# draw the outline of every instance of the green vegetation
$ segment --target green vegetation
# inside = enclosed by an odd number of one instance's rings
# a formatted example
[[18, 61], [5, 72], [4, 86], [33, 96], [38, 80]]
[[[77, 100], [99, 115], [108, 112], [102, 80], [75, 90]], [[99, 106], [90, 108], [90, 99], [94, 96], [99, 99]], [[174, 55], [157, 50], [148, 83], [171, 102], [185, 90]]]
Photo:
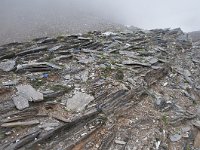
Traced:
[[163, 120], [164, 125], [168, 125], [169, 121], [168, 123], [168, 116], [167, 115], [163, 115], [162, 118], [162, 122]]
[[35, 88], [37, 89], [42, 86], [46, 83], [45, 79], [33, 79], [35, 80], [31, 80], [31, 85]]
[[55, 92], [62, 91], [66, 93], [70, 92], [74, 87], [70, 87], [61, 85], [55, 85], [49, 88]]

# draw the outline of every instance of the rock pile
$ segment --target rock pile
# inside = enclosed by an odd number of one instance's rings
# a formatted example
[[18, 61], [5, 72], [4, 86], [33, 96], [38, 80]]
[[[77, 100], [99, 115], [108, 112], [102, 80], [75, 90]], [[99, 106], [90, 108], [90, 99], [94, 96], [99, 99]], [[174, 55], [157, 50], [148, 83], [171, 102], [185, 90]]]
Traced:
[[180, 29], [158, 29], [146, 31], [138, 29], [128, 30], [104, 33], [96, 31], [84, 34], [60, 36], [56, 38], [42, 38], [23, 43], [12, 43], [0, 46], [0, 125], [0, 149], [73, 149], [100, 150], [125, 149], [137, 150], [144, 149], [196, 149], [200, 148], [199, 136], [200, 132], [200, 79], [199, 75], [200, 71], [200, 48], [198, 44], [192, 43], [187, 34], [183, 33]]

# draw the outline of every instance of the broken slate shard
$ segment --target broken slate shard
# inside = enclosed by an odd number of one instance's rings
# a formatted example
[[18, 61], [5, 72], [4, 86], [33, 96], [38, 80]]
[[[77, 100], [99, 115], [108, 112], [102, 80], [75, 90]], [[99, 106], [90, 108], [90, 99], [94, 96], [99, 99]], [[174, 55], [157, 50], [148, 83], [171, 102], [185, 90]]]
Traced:
[[17, 65], [17, 72], [24, 71], [36, 72], [45, 71], [58, 70], [62, 69], [62, 68], [58, 66], [51, 63], [45, 62], [40, 62], [36, 63], [31, 63], [27, 64]]
[[2, 127], [10, 127], [23, 126], [29, 126], [36, 125], [40, 123], [38, 120], [33, 120], [29, 121], [21, 122], [17, 122], [5, 123], [0, 126]]
[[177, 142], [178, 141], [183, 137], [179, 134], [175, 134], [170, 136], [170, 140], [173, 142]]
[[115, 140], [115, 143], [121, 145], [125, 145], [127, 143], [125, 141], [117, 140]]
[[147, 63], [143, 63], [136, 61], [128, 60], [126, 60], [122, 62], [122, 64], [127, 65], [136, 65], [146, 67], [151, 67], [151, 64]]
[[32, 102], [42, 101], [43, 99], [43, 94], [37, 91], [30, 85], [21, 85], [17, 86], [18, 93], [17, 91], [17, 93], [23, 97], [27, 98], [28, 101], [34, 101]]
[[0, 63], [0, 70], [2, 70], [6, 72], [12, 71], [14, 68], [16, 63], [15, 60], [6, 60], [8, 61], [4, 61]]
[[[115, 32], [106, 32], [96, 31], [78, 35], [62, 36], [54, 38], [46, 38], [46, 37], [23, 43], [13, 43], [0, 46], [0, 63], [16, 59], [16, 65], [12, 71], [7, 72], [0, 70], [0, 111], [1, 117], [0, 140], [0, 149], [10, 150], [11, 149], [34, 149], [35, 147], [46, 150], [69, 149], [105, 150], [112, 149], [128, 149], [132, 150], [143, 149], [186, 149], [200, 149], [200, 133], [197, 132], [200, 128], [200, 104], [198, 100], [200, 97], [200, 80], [199, 76], [200, 72], [200, 44], [193, 46], [191, 43], [180, 29], [171, 30], [169, 29], [158, 29], [146, 31], [128, 28], [128, 29], [112, 30]], [[32, 87], [37, 87], [42, 93]]]
[[37, 53], [38, 52], [47, 50], [47, 46], [40, 46], [42, 47], [38, 47], [26, 50], [21, 52], [16, 55], [18, 56], [23, 56], [28, 54]]
[[18, 91], [17, 92], [15, 96], [14, 95], [12, 99], [17, 109], [22, 110], [28, 107], [29, 107], [29, 100], [31, 103], [31, 101], [35, 102], [42, 101], [43, 99], [43, 94], [37, 91], [30, 85], [20, 85], [16, 87]]
[[85, 106], [89, 104], [93, 99], [94, 101], [94, 97], [84, 93], [80, 92], [76, 92], [74, 96], [71, 98], [67, 100], [67, 105], [66, 103], [67, 109], [74, 111], [80, 112], [80, 111], [84, 110]]
[[54, 47], [53, 47], [48, 50], [51, 52], [55, 51], [61, 48], [62, 46], [63, 45], [59, 45]]
[[29, 103], [27, 99], [28, 98], [23, 97], [22, 95], [18, 95], [14, 97], [13, 96], [13, 101], [15, 105], [18, 110], [22, 110], [29, 107]]

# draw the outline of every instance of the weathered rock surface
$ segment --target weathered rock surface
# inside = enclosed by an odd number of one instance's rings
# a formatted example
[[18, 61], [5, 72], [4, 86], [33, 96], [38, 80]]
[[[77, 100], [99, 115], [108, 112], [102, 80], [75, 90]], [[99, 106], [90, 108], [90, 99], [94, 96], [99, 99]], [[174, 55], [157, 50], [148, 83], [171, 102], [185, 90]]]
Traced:
[[7, 72], [10, 71], [12, 71], [14, 69], [16, 62], [15, 64], [15, 60], [9, 60], [1, 62], [0, 63], [0, 69]]
[[[199, 68], [200, 48], [199, 43], [191, 41], [188, 36], [180, 29], [157, 29], [146, 31], [140, 29], [126, 28], [125, 30], [104, 32], [96, 31], [83, 34], [61, 36], [54, 38], [45, 37], [22, 43], [12, 43], [0, 46], [0, 65], [4, 64], [0, 71], [0, 118], [1, 122], [0, 133], [0, 149], [42, 149], [47, 150], [52, 149], [83, 150], [81, 149], [94, 150], [131, 149], [135, 150], [146, 149], [188, 149], [195, 150], [199, 148], [199, 140], [200, 118], [199, 120], [200, 96], [200, 66]], [[15, 65], [10, 65], [9, 60], [15, 60]]]
[[17, 109], [22, 110], [29, 107], [29, 102], [27, 98], [21, 95], [17, 95], [19, 96], [14, 96], [13, 99], [13, 101]]
[[84, 110], [85, 106], [87, 106], [93, 99], [94, 101], [94, 97], [84, 93], [80, 92], [76, 92], [74, 96], [73, 97], [68, 99], [67, 102], [67, 104], [66, 105], [68, 110], [76, 111], [80, 112], [80, 111]]
[[29, 101], [32, 102], [32, 101], [35, 102], [42, 101], [43, 99], [43, 94], [37, 91], [30, 85], [19, 85], [16, 87], [18, 91], [17, 90], [17, 94], [25, 98]]

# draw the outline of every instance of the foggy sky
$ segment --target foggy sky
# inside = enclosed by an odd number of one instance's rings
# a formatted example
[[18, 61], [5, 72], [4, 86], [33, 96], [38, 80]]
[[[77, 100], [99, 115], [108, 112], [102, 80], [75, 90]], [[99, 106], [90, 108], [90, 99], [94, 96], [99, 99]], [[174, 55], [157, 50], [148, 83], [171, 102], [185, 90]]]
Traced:
[[[199, 8], [200, 4], [200, 0], [93, 0], [92, 4], [95, 8], [97, 12], [101, 13], [105, 16], [109, 17], [110, 19], [126, 25], [132, 25], [143, 28], [147, 29], [158, 28], [166, 28], [170, 27], [173, 28], [180, 27], [186, 32], [200, 30], [200, 10]], [[92, 0], [87, 0], [88, 2]]]
[[16, 36], [31, 35], [30, 33], [33, 32], [37, 35], [41, 36], [51, 31], [58, 32], [65, 30], [71, 25], [70, 28], [76, 29], [76, 24], [85, 25], [87, 24], [88, 29], [94, 26], [100, 22], [99, 20], [107, 20], [103, 22], [113, 22], [119, 24], [127, 25], [131, 25], [142, 28], [146, 29], [159, 28], [173, 28], [180, 27], [186, 32], [200, 30], [200, 9], [198, 8], [200, 5], [200, 0], [0, 0], [0, 37], [5, 36], [8, 38], [15, 38]]

